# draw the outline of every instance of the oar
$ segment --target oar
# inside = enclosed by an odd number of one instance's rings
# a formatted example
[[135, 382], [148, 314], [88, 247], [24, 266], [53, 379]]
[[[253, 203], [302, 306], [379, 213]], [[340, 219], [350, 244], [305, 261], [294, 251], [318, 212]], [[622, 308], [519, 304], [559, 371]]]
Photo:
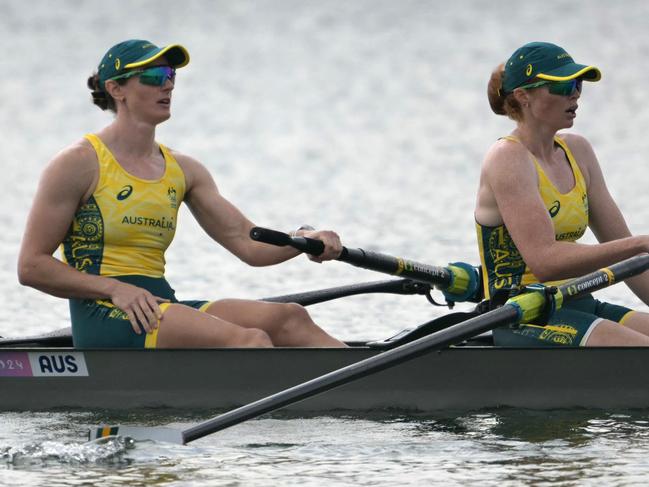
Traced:
[[643, 254], [626, 260], [579, 278], [568, 281], [556, 287], [539, 286], [530, 291], [511, 298], [502, 307], [401, 346], [384, 352], [235, 409], [182, 431], [169, 428], [116, 426], [101, 426], [90, 431], [90, 440], [112, 435], [119, 435], [139, 440], [159, 440], [185, 444], [247, 420], [281, 408], [358, 379], [400, 364], [435, 350], [441, 349], [499, 326], [533, 321], [540, 317], [548, 307], [559, 309], [565, 301], [580, 297], [641, 273], [649, 268], [649, 255]]
[[[406, 259], [372, 251], [343, 247], [341, 254], [337, 260], [362, 268], [397, 276], [404, 277], [430, 284], [442, 290], [448, 301], [458, 302], [469, 301], [478, 302], [482, 299], [481, 280], [475, 267], [468, 264], [459, 262], [450, 264], [446, 267], [433, 266]], [[250, 232], [250, 237], [254, 240], [278, 246], [289, 246], [312, 255], [320, 255], [324, 250], [324, 244], [320, 240], [303, 237], [294, 237], [278, 231], [255, 226]]]
[[272, 297], [262, 298], [262, 301], [286, 303], [292, 302], [307, 306], [344, 297], [362, 294], [377, 293], [397, 294], [401, 295], [426, 294], [430, 291], [430, 286], [426, 284], [408, 279], [391, 279], [393, 280], [378, 281], [354, 284], [298, 293]]

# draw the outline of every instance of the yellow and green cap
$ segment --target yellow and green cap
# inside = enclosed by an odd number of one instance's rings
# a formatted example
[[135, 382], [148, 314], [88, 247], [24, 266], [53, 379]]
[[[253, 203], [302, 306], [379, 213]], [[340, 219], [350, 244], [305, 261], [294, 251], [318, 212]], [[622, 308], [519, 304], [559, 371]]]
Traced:
[[531, 42], [517, 49], [505, 64], [504, 76], [502, 86], [504, 93], [511, 93], [516, 88], [530, 83], [534, 80], [563, 81], [579, 78], [588, 81], [598, 81], [602, 78], [600, 70], [594, 66], [575, 63], [572, 57], [562, 48], [554, 44], [545, 42]]
[[104, 88], [105, 81], [122, 74], [130, 69], [139, 67], [147, 64], [157, 59], [163, 55], [173, 68], [180, 68], [188, 64], [190, 58], [187, 50], [182, 46], [178, 44], [173, 44], [163, 47], [159, 47], [148, 41], [136, 39], [132, 39], [117, 44], [109, 49], [100, 62], [98, 68], [98, 73], [100, 80], [100, 88]]

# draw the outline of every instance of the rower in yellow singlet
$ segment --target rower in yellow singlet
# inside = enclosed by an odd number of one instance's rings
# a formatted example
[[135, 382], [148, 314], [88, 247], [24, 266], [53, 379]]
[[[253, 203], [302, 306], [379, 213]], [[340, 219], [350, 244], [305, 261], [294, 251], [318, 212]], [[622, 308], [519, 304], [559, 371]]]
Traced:
[[[560, 137], [555, 137], [554, 141], [564, 152], [574, 176], [575, 184], [569, 192], [561, 193], [552, 183], [537, 160], [531, 155], [538, 178], [538, 187], [540, 195], [552, 220], [556, 241], [576, 241], [583, 236], [588, 226], [588, 201], [586, 185], [582, 174], [570, 150]], [[484, 270], [483, 283], [487, 300], [497, 291], [504, 288], [509, 289], [539, 282], [525, 263], [504, 224], [493, 227], [484, 226], [476, 222], [481, 262]], [[515, 136], [507, 136], [502, 138], [517, 143], [521, 143]]]
[[[517, 288], [537, 283], [552, 284], [588, 273], [649, 250], [648, 235], [632, 236], [620, 211], [607, 189], [602, 172], [592, 147], [584, 137], [559, 131], [572, 127], [584, 85], [599, 80], [602, 75], [597, 67], [576, 63], [563, 48], [547, 42], [531, 42], [519, 48], [492, 73], [488, 88], [489, 103], [495, 114], [507, 116], [517, 124], [511, 135], [498, 140], [488, 151], [482, 165], [475, 210], [476, 225], [486, 297], [501, 299]], [[526, 323], [494, 329], [494, 344], [505, 346], [649, 346], [649, 314], [588, 297], [564, 303], [560, 310], [549, 313], [536, 323]], [[625, 281], [633, 292], [649, 305], [649, 273]], [[599, 243], [587, 244], [578, 242], [589, 227]]]
[[[248, 234], [255, 225], [221, 193], [206, 167], [194, 158], [156, 142], [156, 127], [170, 118], [177, 70], [189, 64], [189, 52], [178, 43], [160, 47], [144, 39], [131, 39], [112, 46], [100, 60], [97, 70], [87, 79], [94, 105], [114, 113], [114, 120], [102, 129], [64, 148], [45, 168], [29, 215], [18, 261], [19, 282], [70, 301], [73, 342], [77, 348], [185, 348], [298, 346], [311, 347], [343, 347], [347, 346], [320, 328], [303, 307], [293, 303], [274, 303], [242, 299], [179, 301], [165, 277], [165, 251], [175, 235], [179, 205], [184, 203], [208, 236], [251, 267], [279, 264], [300, 254], [295, 249], [270, 246], [251, 240]], [[320, 262], [338, 257], [343, 247], [336, 232], [301, 228], [294, 233], [323, 240], [325, 250], [320, 256], [308, 258]], [[64, 262], [53, 256], [59, 247]], [[215, 274], [212, 269], [200, 269], [211, 277]]]
[[[547, 325], [525, 324], [494, 330], [494, 339], [501, 345], [521, 346], [540, 345], [584, 345], [597, 322], [604, 318], [620, 323], [634, 311], [621, 306], [600, 302], [590, 297], [568, 303], [551, 317]], [[588, 198], [585, 180], [569, 147], [559, 136], [554, 136], [554, 142], [565, 154], [574, 178], [574, 186], [565, 194], [556, 188], [534, 156], [530, 153], [538, 178], [538, 191], [552, 221], [556, 241], [575, 242], [584, 235], [588, 226]], [[483, 284], [486, 299], [492, 299], [497, 293], [540, 282], [525, 263], [505, 225], [489, 227], [476, 222], [479, 249], [483, 275]], [[502, 139], [521, 144], [515, 136], [507, 136]], [[563, 281], [559, 280], [544, 283], [548, 285], [557, 285]]]

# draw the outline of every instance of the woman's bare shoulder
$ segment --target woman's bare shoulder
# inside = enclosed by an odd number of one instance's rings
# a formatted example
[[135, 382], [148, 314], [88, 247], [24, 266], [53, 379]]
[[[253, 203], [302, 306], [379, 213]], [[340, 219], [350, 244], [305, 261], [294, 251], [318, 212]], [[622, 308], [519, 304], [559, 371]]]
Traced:
[[92, 167], [96, 167], [97, 160], [97, 156], [93, 147], [87, 139], [83, 138], [70, 144], [59, 151], [50, 161], [49, 165], [59, 167], [63, 169], [67, 168], [71, 169], [85, 166]]
[[203, 182], [209, 182], [210, 184], [214, 184], [213, 179], [209, 171], [203, 163], [193, 157], [173, 149], [169, 148], [169, 151], [177, 162], [184, 173], [188, 191], [197, 184]]
[[483, 170], [489, 172], [498, 171], [496, 172], [504, 171], [509, 173], [519, 170], [526, 170], [531, 162], [530, 155], [525, 146], [517, 141], [504, 138], [498, 140], [491, 145], [486, 154], [483, 163]]
[[573, 153], [578, 153], [583, 155], [594, 156], [594, 150], [591, 144], [587, 138], [581, 135], [574, 133], [562, 133], [557, 136], [565, 142]]
[[75, 193], [79, 191], [84, 192], [96, 181], [99, 173], [97, 156], [95, 151], [91, 144], [85, 139], [81, 139], [65, 147], [52, 157], [46, 166], [41, 177], [41, 184], [50, 187], [68, 188]]
[[584, 174], [588, 183], [592, 174], [599, 172], [599, 163], [594, 150], [590, 142], [584, 137], [578, 134], [570, 133], [562, 133], [559, 136], [565, 143], [573, 154], [575, 160]]
[[168, 149], [171, 154], [181, 167], [181, 168], [185, 169], [186, 168], [190, 170], [198, 166], [202, 166], [202, 164], [195, 158], [177, 150], [169, 147], [166, 149]]

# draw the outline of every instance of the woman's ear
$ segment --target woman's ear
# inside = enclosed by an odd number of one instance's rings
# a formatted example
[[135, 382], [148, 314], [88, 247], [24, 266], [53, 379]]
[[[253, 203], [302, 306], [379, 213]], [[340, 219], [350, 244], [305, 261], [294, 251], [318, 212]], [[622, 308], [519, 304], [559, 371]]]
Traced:
[[530, 96], [528, 91], [524, 89], [520, 88], [516, 88], [513, 92], [513, 94], [515, 98], [522, 107], [528, 107], [530, 103]]
[[121, 85], [114, 80], [107, 80], [105, 83], [105, 91], [116, 101], [123, 101], [125, 97], [123, 87], [123, 85]]

